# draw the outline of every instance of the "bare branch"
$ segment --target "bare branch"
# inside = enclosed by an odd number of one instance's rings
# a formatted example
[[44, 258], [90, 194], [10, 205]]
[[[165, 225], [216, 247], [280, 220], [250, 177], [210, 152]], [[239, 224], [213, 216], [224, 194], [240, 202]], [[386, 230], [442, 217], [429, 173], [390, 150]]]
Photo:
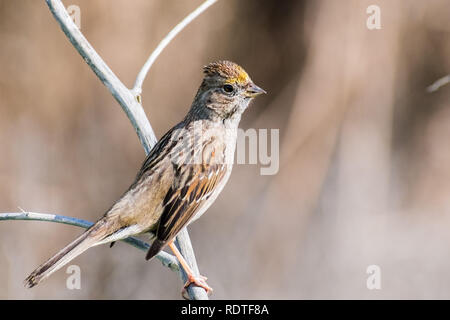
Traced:
[[147, 154], [151, 149], [156, 143], [157, 139], [141, 105], [132, 93], [117, 77], [98, 54], [90, 44], [72, 20], [60, 0], [46, 0], [51, 12], [61, 27], [66, 36], [85, 61], [111, 93], [120, 105], [132, 124]]
[[[19, 213], [0, 213], [0, 220], [17, 220], [40, 221], [52, 222], [76, 226], [84, 228], [88, 228], [94, 224], [89, 221], [70, 217], [53, 214], [43, 213], [27, 212], [23, 211]], [[180, 273], [180, 268], [177, 259], [173, 256], [163, 251], [162, 251], [155, 257], [161, 261], [163, 265], [169, 268], [175, 272]], [[150, 248], [149, 244], [138, 239], [133, 237], [130, 237], [122, 240], [120, 240], [131, 245], [141, 250], [146, 251]]]
[[140, 95], [142, 91], [142, 86], [146, 76], [149, 70], [158, 57], [168, 44], [172, 41], [175, 36], [194, 20], [203, 12], [218, 0], [206, 0], [196, 9], [187, 16], [169, 32], [165, 38], [160, 42], [156, 48], [151, 54], [146, 62], [140, 71], [136, 79], [134, 86], [132, 90], [135, 95]]

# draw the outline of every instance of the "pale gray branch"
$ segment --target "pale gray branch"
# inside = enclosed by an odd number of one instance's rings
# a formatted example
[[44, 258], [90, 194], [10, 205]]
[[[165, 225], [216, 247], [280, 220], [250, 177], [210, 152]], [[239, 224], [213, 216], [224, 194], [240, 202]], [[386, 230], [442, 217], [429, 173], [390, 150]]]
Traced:
[[[0, 213], [0, 220], [17, 220], [40, 221], [52, 222], [76, 226], [84, 228], [88, 228], [94, 224], [89, 221], [60, 215], [45, 213], [27, 212], [23, 212], [7, 213]], [[180, 268], [177, 259], [173, 256], [163, 251], [162, 251], [155, 257], [161, 261], [163, 265], [178, 273], [180, 273]], [[149, 244], [145, 242], [133, 237], [128, 238], [121, 240], [141, 250], [146, 251], [150, 248]]]
[[66, 10], [64, 6], [60, 0], [46, 0], [51, 12], [61, 27], [63, 31], [72, 44], [89, 66], [108, 89], [120, 105], [132, 124], [147, 154], [152, 146], [156, 144], [157, 140], [152, 128], [138, 99], [117, 77], [93, 48], [72, 20]]
[[157, 58], [168, 44], [172, 41], [174, 37], [196, 18], [203, 12], [218, 0], [208, 0], [203, 2], [200, 6], [183, 19], [180, 23], [176, 25], [158, 45], [154, 51], [153, 51], [144, 65], [140, 71], [136, 79], [133, 89], [132, 89], [135, 95], [141, 95], [143, 82], [149, 70]]

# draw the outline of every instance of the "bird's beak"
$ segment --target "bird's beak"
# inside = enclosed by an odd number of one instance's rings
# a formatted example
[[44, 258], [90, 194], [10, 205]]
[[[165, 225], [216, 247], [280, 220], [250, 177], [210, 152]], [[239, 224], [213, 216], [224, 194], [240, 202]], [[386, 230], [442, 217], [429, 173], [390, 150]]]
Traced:
[[250, 98], [253, 98], [261, 94], [266, 94], [266, 91], [259, 87], [253, 83], [251, 83], [248, 87], [245, 92], [245, 95]]

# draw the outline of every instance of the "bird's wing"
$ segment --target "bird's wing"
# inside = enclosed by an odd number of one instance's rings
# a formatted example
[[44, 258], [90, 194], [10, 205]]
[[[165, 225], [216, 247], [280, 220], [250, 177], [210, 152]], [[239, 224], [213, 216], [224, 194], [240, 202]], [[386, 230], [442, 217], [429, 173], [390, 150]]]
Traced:
[[[226, 169], [224, 164], [215, 164], [207, 166], [196, 166], [187, 172], [181, 173], [179, 180], [182, 184], [175, 185], [170, 188], [163, 202], [164, 208], [156, 234], [158, 239], [165, 242], [170, 241], [194, 216], [197, 211], [210, 197], [219, 183], [225, 175]], [[187, 177], [184, 175], [190, 175]]]
[[147, 259], [149, 259], [160, 251], [165, 244], [173, 239], [183, 227], [187, 225], [197, 212], [211, 196], [218, 185], [226, 175], [227, 165], [223, 161], [223, 157], [219, 156], [223, 154], [222, 145], [216, 146], [214, 141], [211, 138], [193, 153], [200, 154], [201, 163], [190, 163], [182, 165], [174, 164], [174, 181], [172, 185], [169, 189], [163, 201], [163, 210], [156, 233], [156, 238], [147, 254]]

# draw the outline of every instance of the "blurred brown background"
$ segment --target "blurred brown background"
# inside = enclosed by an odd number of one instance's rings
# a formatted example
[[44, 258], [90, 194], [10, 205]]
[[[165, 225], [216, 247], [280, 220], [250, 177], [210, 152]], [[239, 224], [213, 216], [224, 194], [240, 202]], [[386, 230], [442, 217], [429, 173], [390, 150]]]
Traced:
[[[230, 59], [244, 66], [255, 82], [270, 93], [257, 99], [241, 121], [241, 128], [280, 128], [280, 170], [276, 176], [261, 176], [259, 165], [237, 165], [225, 190], [206, 215], [189, 228], [201, 272], [208, 277], [216, 299], [225, 298], [450, 298], [450, 84], [431, 94], [424, 89], [450, 71], [450, 2], [446, 0], [363, 1], [329, 1], [221, 0], [186, 28], [167, 48], [151, 70], [143, 86], [143, 105], [159, 138], [185, 115], [202, 78], [201, 67], [214, 59]], [[143, 149], [123, 111], [65, 38], [43, 0], [0, 0], [0, 212], [16, 212], [18, 206], [28, 211], [57, 213], [95, 221], [122, 193], [132, 181], [144, 157]], [[120, 242], [112, 250], [105, 246], [92, 248], [73, 262], [81, 267], [82, 290], [67, 290], [65, 267], [38, 287], [28, 291], [21, 284], [27, 274], [81, 232], [79, 228], [44, 222], [0, 221], [0, 298], [5, 299], [179, 299], [182, 282], [156, 260], [145, 262], [144, 253]], [[172, 27], [202, 2], [198, 0], [64, 1], [65, 5], [76, 4], [81, 8], [81, 29], [89, 41], [124, 83], [130, 88], [145, 59]], [[382, 290], [366, 289], [366, 267], [373, 264], [381, 267]], [[368, 30], [366, 8], [373, 3], [381, 7], [381, 30]]]

